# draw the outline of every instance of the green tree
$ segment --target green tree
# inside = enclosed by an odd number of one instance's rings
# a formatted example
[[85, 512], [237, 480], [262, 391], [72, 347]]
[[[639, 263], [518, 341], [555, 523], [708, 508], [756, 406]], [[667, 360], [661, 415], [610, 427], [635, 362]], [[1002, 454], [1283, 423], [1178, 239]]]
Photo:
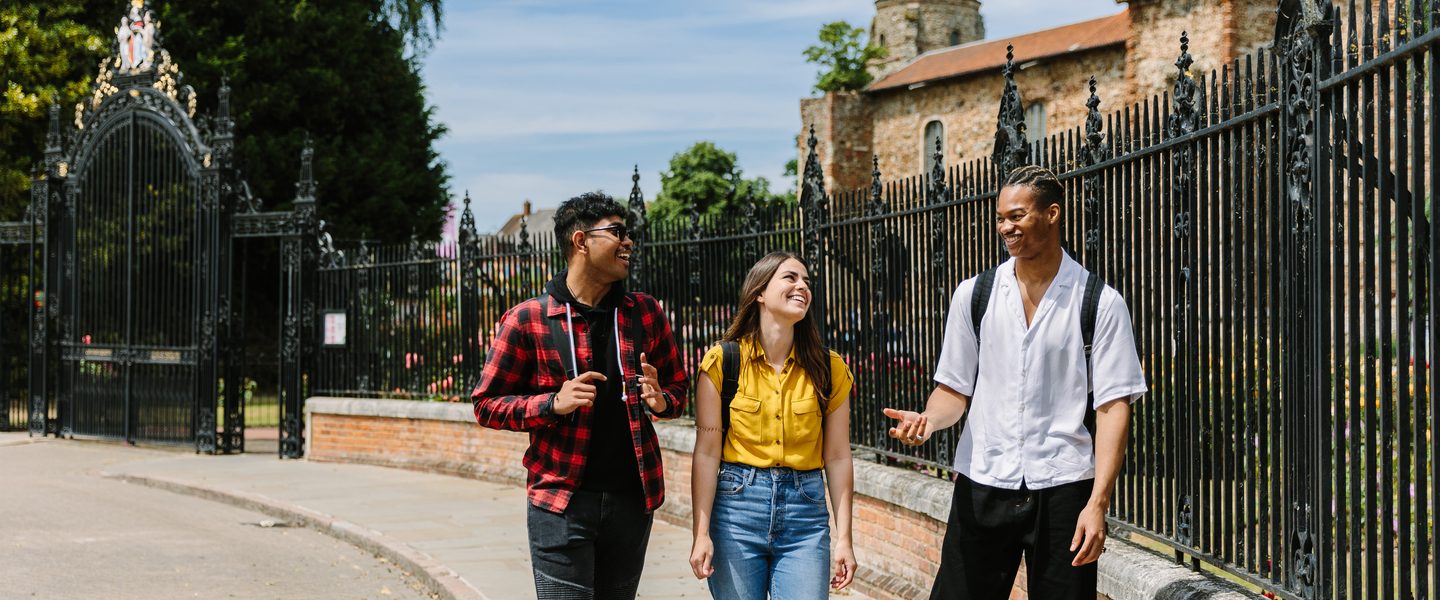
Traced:
[[[213, 113], [222, 75], [228, 74], [237, 133], [237, 162], [255, 194], [266, 200], [266, 209], [286, 208], [293, 197], [303, 139], [307, 132], [315, 139], [320, 212], [338, 239], [362, 237], [385, 242], [438, 238], [448, 203], [446, 168], [433, 148], [443, 130], [426, 104], [416, 56], [427, 50], [440, 28], [442, 0], [373, 0], [358, 3], [341, 0], [203, 0], [182, 2], [150, 0], [161, 21], [160, 40], [199, 95], [199, 114]], [[0, 220], [18, 219], [28, 201], [31, 167], [42, 159], [49, 105], [59, 103], [66, 131], [70, 131], [74, 104], [87, 94], [98, 63], [114, 52], [113, 30], [129, 3], [122, 0], [55, 0], [42, 3], [0, 0], [0, 153]]]
[[695, 206], [703, 215], [736, 214], [731, 210], [751, 192], [761, 206], [788, 201], [785, 196], [770, 193], [768, 178], [760, 177], [746, 179], [737, 165], [737, 155], [726, 151], [707, 141], [702, 141], [671, 157], [668, 171], [661, 172], [661, 189], [647, 211], [652, 219], [663, 220], [686, 217], [691, 206]]
[[[30, 200], [29, 191], [33, 167], [42, 160], [50, 105], [71, 107], [88, 93], [88, 84], [107, 48], [104, 32], [88, 17], [99, 5], [115, 4], [109, 1], [55, 0], [41, 3], [18, 0], [0, 0], [0, 65], [5, 65], [0, 74], [0, 162], [0, 220], [14, 220], [21, 217]], [[74, 112], [61, 108], [62, 122], [69, 124]]]
[[792, 158], [784, 164], [783, 176], [785, 176], [790, 183], [789, 189], [787, 195], [794, 197], [798, 188], [798, 159]]
[[350, 2], [342, 0], [309, 0], [296, 3], [273, 0], [200, 0], [162, 5], [163, 42], [201, 96], [201, 106], [213, 109], [221, 77], [228, 74], [237, 134], [237, 163], [256, 194], [266, 201], [266, 208], [285, 208], [293, 197], [303, 139], [307, 132], [314, 139], [320, 213], [337, 239], [365, 238], [382, 242], [438, 238], [448, 203], [446, 166], [439, 160], [433, 144], [445, 131], [426, 104], [417, 60], [405, 50], [428, 48], [432, 30], [439, 31], [439, 0]]
[[868, 44], [863, 41], [864, 29], [852, 26], [843, 20], [823, 25], [819, 32], [819, 44], [806, 48], [803, 53], [807, 61], [816, 64], [821, 68], [814, 90], [822, 92], [861, 90], [874, 79], [865, 66], [871, 61], [883, 57], [888, 53], [885, 48]]

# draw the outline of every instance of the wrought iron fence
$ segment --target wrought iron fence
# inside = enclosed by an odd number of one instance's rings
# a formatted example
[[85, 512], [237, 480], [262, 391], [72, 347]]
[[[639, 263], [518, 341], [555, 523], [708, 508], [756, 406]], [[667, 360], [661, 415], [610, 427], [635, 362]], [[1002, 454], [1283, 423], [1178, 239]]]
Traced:
[[[638, 243], [629, 284], [662, 300], [690, 369], [730, 319], [740, 279], [754, 259], [773, 248], [802, 250], [810, 264], [828, 340], [858, 374], [851, 439], [861, 451], [948, 477], [955, 439], [949, 431], [919, 450], [892, 444], [881, 406], [921, 407], [928, 393], [951, 295], [960, 281], [1004, 259], [991, 215], [1002, 175], [1022, 163], [1042, 164], [1057, 172], [1067, 188], [1066, 244], [1073, 256], [1119, 290], [1127, 301], [1152, 393], [1135, 406], [1131, 443], [1110, 514], [1113, 526], [1174, 549], [1178, 561], [1210, 564], [1269, 593], [1288, 598], [1427, 598], [1435, 594], [1437, 579], [1435, 387], [1437, 281], [1430, 190], [1439, 173], [1431, 150], [1440, 133], [1434, 112], [1440, 15], [1430, 0], [1331, 8], [1295, 0], [1282, 2], [1275, 46], [1210, 73], [1192, 73], [1188, 42], [1182, 37], [1173, 91], [1104, 114], [1093, 81], [1085, 126], [1033, 142], [1024, 139], [1022, 102], [1007, 64], [994, 156], [946, 168], [938, 152], [933, 173], [885, 182], [877, 169], [869, 189], [826, 192], [812, 137], [798, 207], [760, 210], [749, 200], [734, 214], [647, 223], [638, 183], [632, 188], [630, 224]], [[346, 350], [321, 350], [317, 391], [457, 399], [475, 380], [489, 336], [506, 307], [535, 294], [560, 265], [551, 234], [526, 231], [514, 239], [477, 236], [467, 202], [459, 245], [425, 249], [407, 258], [398, 250], [356, 252], [350, 263], [321, 269], [321, 308], [347, 310]]]
[[29, 304], [32, 300], [29, 272], [32, 248], [26, 235], [25, 243], [0, 243], [0, 431], [22, 431], [27, 429], [29, 421], [28, 386], [28, 369], [29, 323], [27, 317]]

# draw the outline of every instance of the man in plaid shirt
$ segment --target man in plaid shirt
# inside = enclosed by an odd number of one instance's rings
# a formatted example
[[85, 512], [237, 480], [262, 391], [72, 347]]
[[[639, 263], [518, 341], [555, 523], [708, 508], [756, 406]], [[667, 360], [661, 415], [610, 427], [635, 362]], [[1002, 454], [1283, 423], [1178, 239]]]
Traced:
[[529, 432], [531, 442], [523, 461], [528, 471], [528, 529], [536, 591], [540, 599], [635, 598], [655, 510], [665, 500], [660, 450], [650, 418], [673, 418], [683, 413], [688, 387], [668, 322], [654, 297], [624, 291], [633, 243], [624, 224], [625, 209], [598, 191], [567, 200], [555, 213], [555, 232], [568, 266], [545, 286], [545, 293], [512, 307], [501, 320], [472, 399], [478, 423], [489, 428]]

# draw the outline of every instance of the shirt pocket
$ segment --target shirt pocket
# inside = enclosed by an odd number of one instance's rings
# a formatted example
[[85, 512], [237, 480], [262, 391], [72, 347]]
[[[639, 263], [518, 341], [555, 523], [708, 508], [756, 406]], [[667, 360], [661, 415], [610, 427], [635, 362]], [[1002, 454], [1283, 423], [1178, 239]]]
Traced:
[[758, 398], [737, 394], [732, 400], [730, 405], [731, 433], [739, 435], [741, 439], [757, 442], [763, 441], [765, 430], [765, 425], [761, 409], [761, 402]]
[[818, 400], [813, 396], [807, 396], [792, 400], [791, 407], [793, 414], [788, 433], [791, 439], [798, 442], [811, 442], [819, 439], [823, 428], [823, 417]]

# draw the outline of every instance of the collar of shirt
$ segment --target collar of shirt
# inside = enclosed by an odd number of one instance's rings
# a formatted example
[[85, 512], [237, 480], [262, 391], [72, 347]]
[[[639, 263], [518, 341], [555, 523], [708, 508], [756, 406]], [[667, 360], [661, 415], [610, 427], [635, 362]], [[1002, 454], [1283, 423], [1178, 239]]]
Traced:
[[[1055, 276], [1036, 308], [1036, 312], [1027, 327], [1032, 333], [1061, 297], [1071, 292], [1085, 271], [1082, 267], [1067, 254], [1062, 252], [1062, 260]], [[1015, 268], [1016, 261], [1012, 258], [1004, 263], [997, 273], [997, 286], [1001, 291], [1006, 309], [1022, 324], [1026, 323], [1024, 312], [1024, 298], [1020, 290]]]
[[[747, 358], [752, 361], [760, 362], [768, 366], [769, 362], [764, 350], [763, 345], [758, 342], [757, 336], [748, 336], [739, 341], [742, 356]], [[793, 343], [785, 362], [785, 368], [788, 369], [796, 360]]]

